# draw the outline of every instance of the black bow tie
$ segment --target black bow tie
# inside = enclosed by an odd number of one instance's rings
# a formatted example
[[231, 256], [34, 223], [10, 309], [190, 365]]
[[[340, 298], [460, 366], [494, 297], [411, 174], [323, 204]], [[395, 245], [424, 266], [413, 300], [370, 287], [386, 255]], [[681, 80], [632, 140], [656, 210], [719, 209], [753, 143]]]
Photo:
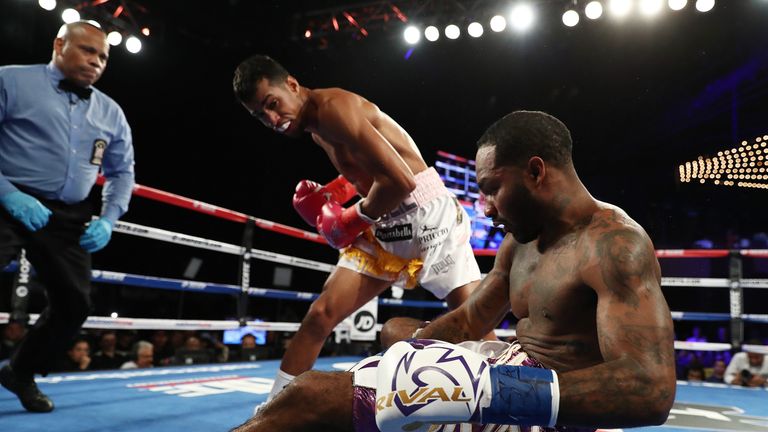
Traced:
[[59, 82], [59, 89], [64, 90], [62, 91], [73, 93], [81, 99], [86, 100], [90, 98], [92, 91], [92, 89], [81, 87], [69, 80], [64, 79]]

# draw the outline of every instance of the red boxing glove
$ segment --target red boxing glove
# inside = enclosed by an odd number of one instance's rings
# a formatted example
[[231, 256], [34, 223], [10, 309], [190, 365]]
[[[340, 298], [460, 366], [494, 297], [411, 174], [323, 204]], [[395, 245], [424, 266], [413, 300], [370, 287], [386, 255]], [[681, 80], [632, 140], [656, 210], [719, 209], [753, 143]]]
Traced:
[[302, 180], [297, 184], [295, 193], [293, 197], [293, 205], [295, 209], [309, 225], [315, 226], [317, 218], [320, 215], [322, 206], [330, 201], [342, 204], [348, 201], [357, 194], [355, 187], [342, 176], [338, 176], [336, 179], [324, 186], [310, 180]]
[[317, 218], [317, 228], [320, 234], [323, 235], [330, 245], [338, 250], [351, 245], [360, 234], [377, 221], [363, 214], [361, 210], [360, 211], [362, 200], [353, 206], [348, 208], [344, 208], [337, 203], [330, 201], [323, 206], [320, 214]]

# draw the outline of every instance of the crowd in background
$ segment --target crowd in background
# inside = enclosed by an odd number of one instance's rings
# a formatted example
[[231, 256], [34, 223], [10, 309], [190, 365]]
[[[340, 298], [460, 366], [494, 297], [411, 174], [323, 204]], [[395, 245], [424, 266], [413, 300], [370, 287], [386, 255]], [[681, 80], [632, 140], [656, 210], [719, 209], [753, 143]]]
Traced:
[[[150, 330], [146, 331], [83, 329], [70, 346], [66, 353], [56, 360], [56, 368], [51, 372], [63, 372], [147, 368], [151, 367], [265, 360], [281, 358], [292, 336], [291, 332], [266, 332], [266, 342], [258, 346], [256, 337], [249, 333], [244, 334], [238, 344], [223, 344], [222, 339], [222, 332], [207, 332], [180, 330]], [[26, 332], [25, 326], [17, 322], [11, 322], [2, 327], [0, 338], [0, 362], [10, 357], [14, 348]], [[330, 337], [323, 350], [322, 355], [369, 355], [379, 348], [371, 344], [337, 343]]]
[[[145, 331], [84, 329], [73, 342], [66, 354], [57, 360], [55, 372], [66, 372], [145, 368], [165, 366], [255, 361], [281, 358], [292, 336], [291, 332], [266, 332], [266, 341], [258, 345], [256, 336], [249, 333], [243, 334], [239, 344], [223, 344], [221, 332], [151, 330]], [[677, 372], [679, 380], [733, 384], [750, 387], [765, 387], [768, 376], [768, 362], [765, 355], [751, 352], [677, 350]], [[361, 343], [337, 342], [330, 336], [320, 356], [354, 355], [366, 356], [377, 352], [380, 348], [376, 343]], [[25, 325], [17, 322], [10, 322], [3, 327], [0, 342], [0, 361], [7, 359], [26, 331]], [[719, 342], [728, 343], [725, 339], [726, 329], [720, 326], [712, 337], [707, 337], [698, 326], [693, 328], [685, 341], [694, 342]], [[768, 345], [768, 341], [755, 338], [745, 342], [750, 345]]]

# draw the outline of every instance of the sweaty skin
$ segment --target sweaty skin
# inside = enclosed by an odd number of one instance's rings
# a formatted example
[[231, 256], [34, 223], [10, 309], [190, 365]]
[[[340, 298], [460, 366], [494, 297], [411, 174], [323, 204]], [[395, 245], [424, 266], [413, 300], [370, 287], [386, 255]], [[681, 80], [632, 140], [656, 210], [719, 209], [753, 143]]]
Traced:
[[[294, 137], [310, 132], [314, 141], [324, 150], [335, 167], [365, 197], [360, 207], [361, 212], [371, 218], [376, 219], [398, 207], [416, 187], [415, 175], [428, 168], [413, 140], [402, 127], [375, 105], [359, 95], [339, 88], [311, 89], [301, 86], [293, 76], [274, 82], [264, 78], [257, 83], [254, 94], [243, 106], [266, 126], [281, 134]], [[392, 283], [338, 266], [325, 283], [322, 294], [312, 305], [283, 357], [279, 370], [295, 376], [311, 369], [327, 336], [340, 321], [389, 287]], [[466, 300], [479, 281], [473, 281], [452, 290], [445, 298], [450, 308], [454, 308]]]
[[[474, 339], [501, 320], [510, 309], [518, 319], [517, 336], [525, 351], [548, 367], [558, 371], [560, 386], [559, 424], [575, 426], [627, 427], [664, 422], [674, 400], [675, 386], [672, 317], [660, 288], [660, 268], [650, 239], [642, 228], [617, 207], [594, 200], [578, 180], [571, 166], [564, 169], [547, 168], [539, 158], [533, 158], [525, 169], [495, 167], [493, 150], [486, 152], [478, 151], [478, 184], [487, 198], [486, 215], [504, 223], [507, 234], [499, 250], [493, 269], [464, 306], [443, 316], [421, 331], [419, 337], [457, 342]], [[543, 215], [548, 224], [537, 228], [534, 215]], [[536, 200], [524, 194], [536, 190]], [[522, 243], [516, 239], [528, 239], [533, 236], [534, 240]], [[528, 186], [520, 190], [520, 179]], [[524, 203], [517, 207], [510, 202]], [[408, 323], [400, 323], [402, 330]]]
[[405, 130], [375, 105], [359, 95], [339, 88], [311, 89], [299, 86], [295, 79], [289, 77], [284, 86], [272, 84], [264, 78], [258, 85], [253, 101], [244, 104], [251, 113], [261, 118], [266, 125], [278, 131], [289, 120], [291, 125], [282, 133], [295, 136], [303, 131], [311, 133], [312, 138], [326, 153], [336, 169], [354, 185], [360, 194], [367, 197], [363, 209], [366, 215], [376, 218], [390, 211], [402, 202], [415, 187], [414, 175], [426, 170], [427, 166], [414, 142]]
[[[518, 317], [517, 336], [526, 351], [547, 366], [558, 371], [561, 397], [558, 424], [578, 426], [623, 427], [664, 422], [673, 402], [675, 391], [673, 331], [670, 313], [660, 290], [660, 270], [651, 241], [642, 228], [617, 207], [565, 191], [555, 198], [558, 219], [572, 221], [561, 225], [554, 236], [544, 233], [536, 240], [523, 244], [508, 232], [500, 248], [493, 268], [465, 304], [443, 316], [421, 330], [419, 337], [438, 339], [456, 343], [478, 338], [496, 326], [510, 309]], [[283, 430], [305, 430], [308, 425], [323, 425], [324, 430], [351, 431], [352, 427], [348, 420], [351, 416], [350, 373], [323, 374], [316, 372], [296, 381], [294, 391], [285, 391], [280, 400], [236, 431], [266, 431], [278, 425]], [[317, 402], [323, 415], [299, 420], [287, 409], [288, 401], [311, 392], [316, 381], [343, 390], [336, 401], [322, 398]], [[504, 194], [495, 195], [495, 180], [485, 175], [478, 157], [478, 179], [489, 199], [489, 206], [504, 205]], [[406, 338], [418, 327], [418, 320], [400, 318], [393, 322], [391, 339]], [[485, 211], [497, 220], [500, 216], [492, 209]]]

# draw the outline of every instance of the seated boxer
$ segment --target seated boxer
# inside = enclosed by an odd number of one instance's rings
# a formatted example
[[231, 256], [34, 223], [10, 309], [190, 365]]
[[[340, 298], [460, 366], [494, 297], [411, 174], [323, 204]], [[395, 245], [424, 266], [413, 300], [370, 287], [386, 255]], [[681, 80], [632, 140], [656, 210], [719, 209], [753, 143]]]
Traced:
[[[485, 213], [506, 231], [493, 268], [467, 302], [422, 328], [417, 320], [402, 318], [390, 320], [383, 330], [382, 339], [420, 338], [394, 343], [385, 353], [361, 361], [349, 372], [306, 372], [236, 432], [297, 431], [312, 430], [335, 431], [515, 431], [620, 428], [664, 423], [672, 406], [675, 393], [675, 364], [671, 315], [660, 288], [660, 269], [649, 235], [620, 208], [594, 199], [579, 179], [571, 159], [572, 142], [569, 130], [558, 119], [541, 112], [515, 111], [492, 125], [477, 143], [477, 180], [486, 198]], [[507, 345], [466, 344], [494, 329], [510, 310], [518, 318], [517, 341]]]
[[[303, 87], [280, 65], [269, 57], [257, 55], [242, 62], [235, 72], [233, 83], [235, 94], [244, 107], [265, 125], [279, 133], [294, 137], [308, 131], [314, 140], [327, 154], [342, 176], [325, 186], [306, 180], [299, 183], [293, 198], [294, 207], [307, 223], [317, 228], [331, 246], [341, 250], [338, 264], [324, 285], [322, 294], [311, 306], [286, 351], [270, 395], [269, 400], [296, 376], [312, 367], [326, 338], [341, 321], [393, 284], [410, 289], [419, 284], [454, 308], [463, 302], [479, 281], [480, 275], [470, 244], [470, 222], [468, 216], [456, 199], [445, 187], [434, 169], [427, 166], [409, 134], [375, 105], [358, 95], [341, 89], [310, 89]], [[358, 194], [364, 197], [345, 209], [344, 204]]]

